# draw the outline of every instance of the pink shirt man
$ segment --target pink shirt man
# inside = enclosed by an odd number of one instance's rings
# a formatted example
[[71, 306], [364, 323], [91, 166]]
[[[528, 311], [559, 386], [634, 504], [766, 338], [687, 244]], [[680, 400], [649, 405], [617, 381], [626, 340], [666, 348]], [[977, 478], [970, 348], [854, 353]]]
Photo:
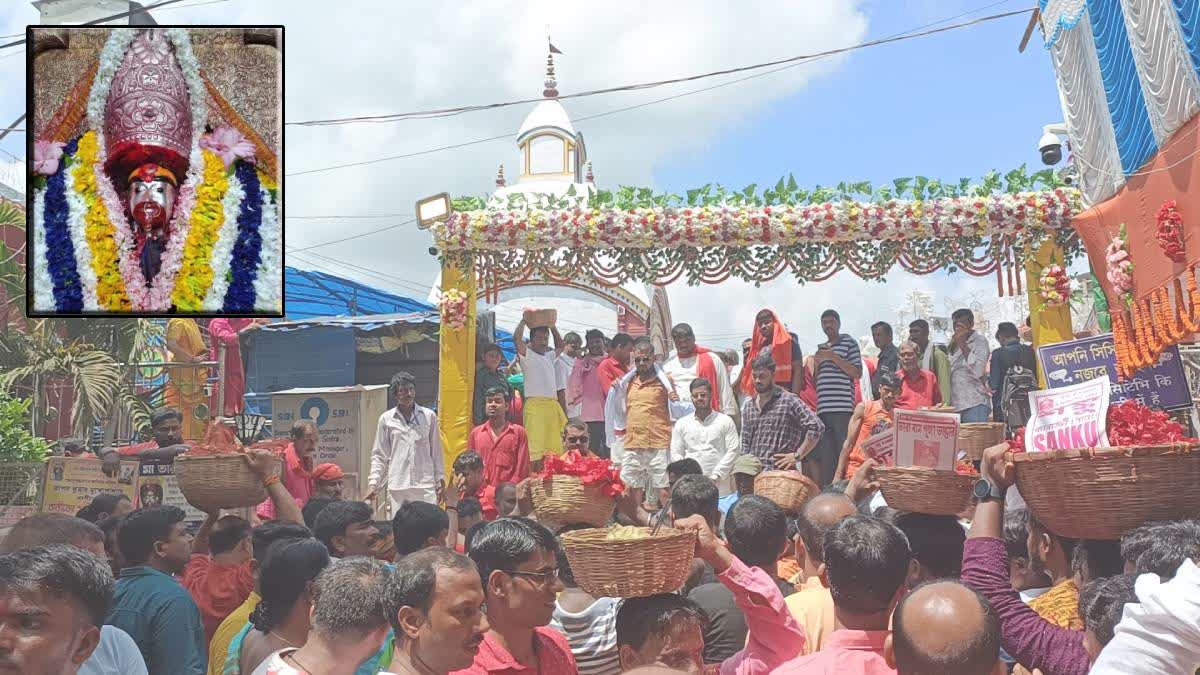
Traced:
[[599, 375], [598, 366], [604, 360], [603, 356], [584, 355], [576, 359], [575, 363], [568, 379], [567, 398], [568, 405], [581, 405], [581, 419], [586, 422], [603, 422], [605, 418], [604, 411], [606, 392], [602, 385]]
[[[281, 482], [302, 509], [313, 493], [313, 481], [311, 473], [311, 460], [304, 460], [297, 453], [293, 444], [289, 444], [284, 452]], [[276, 515], [274, 504], [269, 498], [258, 506], [257, 515], [264, 520], [274, 519]]]
[[[744, 614], [748, 631], [747, 647], [720, 664], [719, 671], [720, 675], [766, 675], [773, 672], [784, 672], [773, 670], [802, 652], [806, 637], [803, 629], [791, 614], [778, 587], [766, 572], [756, 567], [748, 567], [734, 555], [729, 568], [717, 575], [717, 579], [731, 591], [738, 606]], [[836, 672], [816, 670], [804, 672]]]

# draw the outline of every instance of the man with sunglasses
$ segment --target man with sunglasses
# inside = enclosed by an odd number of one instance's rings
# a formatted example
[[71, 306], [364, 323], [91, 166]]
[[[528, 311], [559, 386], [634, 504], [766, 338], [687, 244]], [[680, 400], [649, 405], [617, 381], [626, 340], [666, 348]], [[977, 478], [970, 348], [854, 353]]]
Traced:
[[565, 589], [558, 577], [557, 556], [559, 547], [557, 539], [550, 530], [532, 520], [521, 518], [502, 518], [484, 526], [472, 540], [470, 556], [477, 567], [482, 581], [489, 628], [470, 667], [458, 672], [475, 675], [571, 675], [579, 672], [566, 638], [548, 625], [555, 609], [557, 595]]
[[566, 452], [574, 451], [585, 457], [596, 456], [590, 445], [590, 435], [587, 423], [577, 418], [571, 418], [563, 429], [563, 447]]

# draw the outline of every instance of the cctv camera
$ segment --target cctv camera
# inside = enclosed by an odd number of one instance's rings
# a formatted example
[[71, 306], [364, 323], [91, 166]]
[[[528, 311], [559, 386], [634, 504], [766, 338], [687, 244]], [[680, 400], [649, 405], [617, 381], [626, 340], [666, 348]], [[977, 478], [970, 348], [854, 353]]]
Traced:
[[1058, 137], [1051, 133], [1047, 132], [1042, 134], [1042, 141], [1038, 141], [1038, 150], [1042, 151], [1042, 163], [1047, 166], [1053, 166], [1062, 161], [1062, 141], [1058, 141]]
[[1053, 166], [1060, 162], [1062, 158], [1062, 145], [1058, 136], [1052, 133], [1045, 132], [1039, 142], [1039, 149], [1043, 163], [1046, 165]]

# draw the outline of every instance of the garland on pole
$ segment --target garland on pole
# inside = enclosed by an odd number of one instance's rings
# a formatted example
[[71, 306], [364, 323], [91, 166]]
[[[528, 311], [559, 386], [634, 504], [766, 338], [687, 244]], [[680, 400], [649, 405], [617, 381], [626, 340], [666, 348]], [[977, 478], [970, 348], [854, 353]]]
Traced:
[[633, 280], [664, 284], [684, 277], [690, 284], [719, 282], [732, 277], [761, 284], [789, 270], [800, 283], [824, 280], [844, 268], [869, 281], [882, 278], [895, 266], [923, 275], [942, 269], [983, 275], [1019, 265], [1029, 245], [1051, 236], [1067, 251], [1067, 261], [1081, 250], [1069, 222], [1083, 208], [1079, 191], [1061, 185], [1052, 170], [1027, 176], [1023, 167], [1002, 177], [992, 171], [978, 186], [965, 179], [952, 185], [923, 178], [901, 179], [875, 190], [867, 182], [803, 191], [789, 178], [760, 193], [755, 185], [736, 192], [714, 185], [688, 191], [686, 197], [627, 187], [614, 191], [589, 189], [578, 195], [572, 185], [563, 196], [513, 194], [489, 200], [474, 198], [456, 199], [452, 216], [432, 229], [442, 261], [460, 265], [474, 259], [488, 272], [488, 286], [516, 282], [538, 273], [555, 282], [590, 277], [611, 285]]

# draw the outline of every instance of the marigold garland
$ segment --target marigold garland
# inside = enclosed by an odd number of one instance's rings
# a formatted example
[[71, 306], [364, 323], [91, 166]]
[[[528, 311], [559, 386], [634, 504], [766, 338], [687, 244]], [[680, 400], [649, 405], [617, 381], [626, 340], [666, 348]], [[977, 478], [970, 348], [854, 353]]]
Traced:
[[202, 312], [205, 297], [212, 281], [211, 254], [224, 218], [222, 200], [228, 184], [224, 163], [218, 155], [203, 149], [202, 154], [204, 162], [202, 183], [196, 188], [196, 202], [191, 215], [191, 225], [185, 245], [184, 257], [172, 298], [178, 312]]
[[77, 154], [78, 161], [71, 169], [76, 188], [83, 197], [87, 207], [85, 218], [85, 238], [92, 255], [92, 265], [97, 277], [96, 291], [98, 303], [101, 307], [114, 312], [130, 312], [133, 306], [125, 290], [125, 285], [120, 273], [118, 252], [113, 226], [104, 203], [99, 196], [93, 167], [98, 159], [99, 147], [96, 133], [89, 131], [80, 138]]

